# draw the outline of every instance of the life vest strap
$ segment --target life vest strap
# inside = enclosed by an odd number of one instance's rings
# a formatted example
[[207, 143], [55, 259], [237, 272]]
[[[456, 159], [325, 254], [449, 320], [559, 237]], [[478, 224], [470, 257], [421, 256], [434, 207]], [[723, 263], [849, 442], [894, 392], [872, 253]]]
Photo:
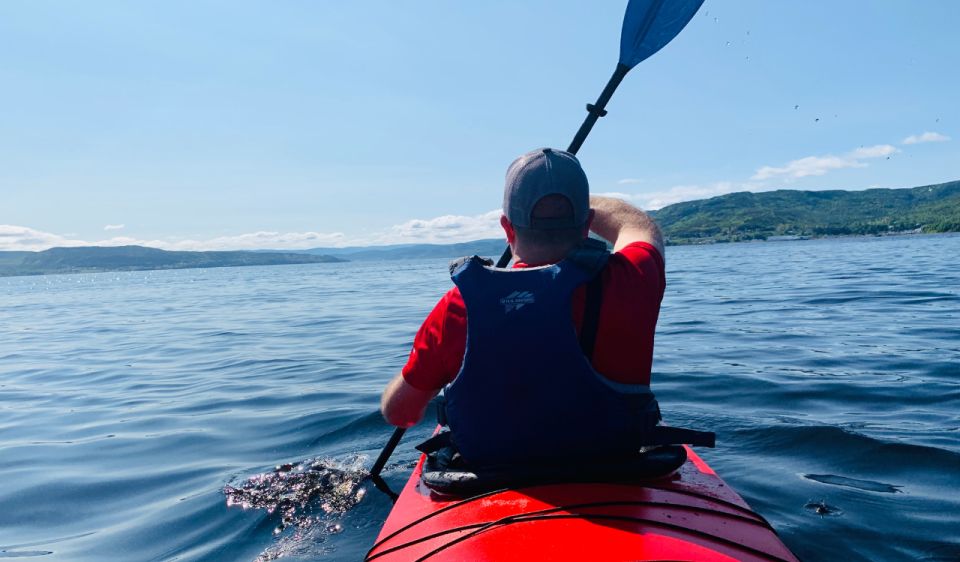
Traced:
[[[715, 433], [693, 430], [685, 428], [657, 425], [645, 431], [637, 443], [637, 447], [662, 446], [686, 444], [692, 446], [715, 447]], [[442, 430], [416, 446], [417, 450], [427, 455], [448, 447], [455, 448], [452, 438], [452, 434], [446, 427]]]
[[692, 446], [715, 447], [715, 433], [694, 430], [686, 428], [675, 427], [658, 425], [650, 429], [648, 433], [641, 439], [645, 446], [657, 446], [683, 444], [687, 444]]
[[421, 443], [415, 446], [415, 449], [425, 454], [430, 454], [440, 450], [446, 447], [452, 447], [452, 435], [450, 431], [445, 428]]
[[598, 331], [603, 292], [603, 285], [602, 272], [598, 272], [586, 285], [586, 294], [584, 312], [579, 339], [581, 348], [586, 358], [592, 362], [596, 339]]

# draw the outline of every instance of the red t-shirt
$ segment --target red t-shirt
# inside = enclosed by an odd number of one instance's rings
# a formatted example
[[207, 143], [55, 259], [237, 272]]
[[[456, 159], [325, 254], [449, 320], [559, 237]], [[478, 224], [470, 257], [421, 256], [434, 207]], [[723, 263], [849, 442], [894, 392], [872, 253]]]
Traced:
[[[650, 380], [655, 328], [665, 287], [664, 263], [661, 255], [651, 244], [637, 241], [612, 254], [603, 272], [603, 296], [593, 357], [593, 368], [613, 381], [631, 384], [649, 384]], [[466, 347], [467, 322], [465, 305], [458, 288], [454, 287], [441, 298], [418, 331], [408, 361], [402, 370], [405, 381], [416, 388], [427, 391], [439, 390], [454, 379], [460, 370]], [[576, 288], [572, 298], [573, 320], [579, 332], [584, 310], [585, 286]]]

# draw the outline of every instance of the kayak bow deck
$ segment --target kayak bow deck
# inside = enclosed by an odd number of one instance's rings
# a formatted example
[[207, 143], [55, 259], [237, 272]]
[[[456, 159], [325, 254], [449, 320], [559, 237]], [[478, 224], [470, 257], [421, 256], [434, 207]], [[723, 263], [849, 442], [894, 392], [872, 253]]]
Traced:
[[366, 559], [384, 562], [431, 560], [507, 561], [512, 560], [608, 560], [797, 561], [766, 521], [751, 510], [744, 500], [721, 480], [707, 464], [688, 448], [686, 461], [676, 473], [665, 478], [627, 483], [591, 483], [549, 484], [497, 490], [467, 497], [440, 496], [419, 481], [424, 462], [422, 457], [396, 503]]

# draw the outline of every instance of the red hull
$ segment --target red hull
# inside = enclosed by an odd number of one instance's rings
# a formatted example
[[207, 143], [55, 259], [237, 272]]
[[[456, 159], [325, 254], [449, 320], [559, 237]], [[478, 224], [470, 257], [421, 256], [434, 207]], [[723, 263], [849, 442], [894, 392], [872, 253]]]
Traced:
[[466, 498], [439, 497], [420, 483], [421, 459], [385, 523], [368, 559], [389, 562], [424, 560], [437, 561], [474, 561], [587, 560], [792, 561], [797, 560], [763, 519], [751, 511], [743, 499], [729, 487], [689, 448], [687, 462], [672, 477], [632, 484], [567, 484], [534, 486]]

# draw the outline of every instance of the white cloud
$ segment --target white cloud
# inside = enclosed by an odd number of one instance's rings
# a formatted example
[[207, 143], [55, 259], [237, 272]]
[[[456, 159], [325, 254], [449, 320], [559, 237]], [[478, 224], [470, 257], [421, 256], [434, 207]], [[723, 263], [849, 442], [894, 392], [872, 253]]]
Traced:
[[899, 150], [893, 146], [888, 144], [878, 145], [870, 147], [861, 147], [849, 153], [848, 157], [859, 159], [864, 159], [884, 157], [899, 152]]
[[764, 181], [773, 179], [786, 182], [809, 176], [821, 176], [833, 170], [839, 169], [868, 167], [867, 160], [887, 157], [901, 151], [893, 145], [881, 144], [852, 150], [842, 155], [811, 156], [794, 160], [780, 167], [766, 166], [759, 168], [749, 181], [732, 182], [724, 181], [700, 185], [678, 185], [662, 190], [644, 193], [627, 193], [615, 192], [600, 194], [634, 202], [643, 208], [655, 210], [673, 204], [686, 201], [709, 198], [736, 192], [761, 192], [779, 188]]
[[134, 243], [171, 250], [186, 250], [190, 251], [213, 250], [289, 249], [305, 249], [326, 246], [336, 247], [345, 245], [346, 236], [342, 233], [296, 232], [285, 233], [268, 231], [255, 232], [229, 236], [225, 236], [204, 240], [148, 241]]
[[645, 197], [640, 194], [630, 194], [622, 192], [604, 192], [602, 193], [595, 193], [591, 194], [597, 196], [614, 198], [628, 201]]
[[0, 225], [0, 251], [7, 250], [41, 250], [56, 246], [72, 246], [85, 245], [82, 241], [21, 226], [11, 225]]
[[792, 161], [783, 167], [763, 166], [757, 170], [752, 179], [757, 180], [765, 180], [780, 176], [786, 176], [790, 178], [800, 178], [810, 176], [821, 176], [826, 174], [829, 170], [856, 167], [865, 167], [866, 165], [853, 159], [846, 159], [834, 156], [816, 157], [811, 156]]
[[430, 219], [414, 219], [392, 227], [388, 232], [372, 238], [373, 243], [453, 243], [481, 239], [502, 237], [503, 233], [499, 221], [502, 211], [498, 209], [474, 216], [452, 215], [446, 215]]
[[121, 230], [125, 228], [125, 224], [108, 224], [103, 227], [103, 231]]
[[295, 233], [259, 232], [220, 237], [204, 240], [147, 240], [128, 237], [115, 237], [97, 240], [83, 240], [41, 231], [27, 227], [12, 225], [0, 225], [0, 250], [18, 250], [39, 251], [56, 247], [139, 245], [171, 250], [232, 250], [255, 249], [304, 249], [322, 246], [345, 246], [345, 236], [341, 233], [323, 233], [311, 232]]
[[597, 193], [596, 195], [620, 199], [632, 202], [643, 209], [650, 210], [656, 210], [672, 204], [690, 200], [703, 199], [740, 191], [758, 191], [763, 190], [762, 185], [754, 183], [715, 182], [707, 185], [679, 185], [663, 190], [647, 193], [627, 193], [617, 192]]
[[625, 178], [617, 181], [617, 185], [630, 185], [643, 183], [644, 180], [636, 178]]
[[761, 181], [776, 178], [790, 180], [813, 176], [821, 176], [833, 170], [848, 168], [862, 168], [867, 166], [864, 160], [888, 156], [899, 151], [896, 147], [887, 144], [859, 148], [841, 156], [830, 155], [818, 156], [811, 156], [794, 160], [781, 167], [765, 166], [758, 169], [751, 179]]
[[372, 245], [402, 243], [455, 243], [487, 238], [503, 238], [503, 232], [498, 223], [502, 212], [498, 209], [475, 216], [446, 215], [430, 219], [414, 219], [371, 234], [358, 237], [349, 237], [340, 232], [329, 233], [311, 232], [285, 232], [263, 231], [205, 239], [143, 239], [121, 236], [99, 239], [85, 240], [14, 225], [0, 225], [0, 251], [9, 250], [40, 251], [55, 247], [140, 245], [168, 250], [197, 251], [221, 250], [286, 249], [304, 249], [320, 247], [340, 247], [350, 245]]
[[672, 204], [686, 201], [709, 198], [739, 191], [755, 191], [758, 187], [754, 184], [746, 184], [730, 182], [716, 182], [708, 185], [678, 185], [662, 191], [643, 195], [636, 198], [640, 200], [642, 208], [656, 210]]
[[902, 144], [909, 145], [930, 142], [943, 142], [951, 140], [951, 137], [935, 132], [925, 132], [919, 135], [912, 135], [905, 138], [902, 142]]

